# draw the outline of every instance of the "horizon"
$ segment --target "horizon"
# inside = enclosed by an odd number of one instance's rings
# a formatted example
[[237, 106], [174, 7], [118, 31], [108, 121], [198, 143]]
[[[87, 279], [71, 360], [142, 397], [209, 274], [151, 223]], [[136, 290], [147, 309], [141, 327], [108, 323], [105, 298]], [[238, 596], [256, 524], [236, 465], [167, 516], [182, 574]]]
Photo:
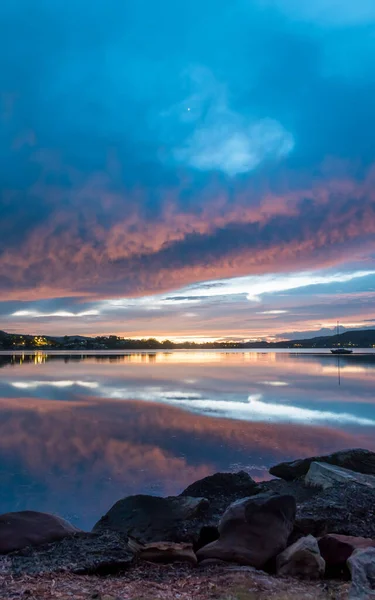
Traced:
[[91, 336], [118, 335], [133, 339], [207, 340], [270, 341], [295, 340], [333, 334], [339, 319], [342, 331], [375, 328], [375, 147], [371, 142], [375, 111], [374, 37], [375, 5], [371, 0], [357, 2], [330, 0], [316, 0], [313, 6], [293, 0], [192, 0], [188, 3], [165, 0], [157, 5], [149, 0], [96, 2], [39, 2], [30, 28], [26, 0], [0, 5], [1, 90], [0, 94], [1, 206], [0, 239], [0, 329], [13, 333], [54, 336], [75, 335]]
[[[155, 340], [159, 343], [168, 342], [175, 344], [183, 344], [194, 343], [198, 345], [215, 343], [218, 344], [262, 344], [266, 343], [271, 344], [280, 343], [305, 341], [328, 337], [335, 337], [338, 333], [334, 331], [327, 334], [318, 336], [314, 335], [305, 337], [298, 336], [294, 338], [276, 339], [269, 340], [265, 339], [240, 339], [231, 337], [223, 338], [207, 338], [194, 336], [193, 338], [177, 338], [179, 337], [166, 338], [150, 336], [146, 336], [143, 338], [131, 337], [121, 334], [106, 333], [99, 335], [94, 334], [83, 336], [79, 334], [66, 334], [62, 336], [51, 334], [39, 334], [24, 332], [20, 334], [12, 332], [5, 332], [0, 330], [0, 333], [12, 335], [18, 335], [30, 337], [41, 337], [59, 340], [64, 337], [69, 338], [86, 338], [84, 339], [108, 338], [114, 336], [121, 340], [138, 342]], [[340, 329], [340, 334], [360, 332], [375, 333], [375, 328], [368, 327], [360, 329]]]

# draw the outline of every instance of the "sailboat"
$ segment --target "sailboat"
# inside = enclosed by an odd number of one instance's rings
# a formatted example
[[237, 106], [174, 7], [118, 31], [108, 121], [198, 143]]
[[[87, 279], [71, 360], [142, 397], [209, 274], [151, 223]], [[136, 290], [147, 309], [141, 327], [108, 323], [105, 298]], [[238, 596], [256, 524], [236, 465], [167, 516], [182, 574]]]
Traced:
[[[353, 350], [342, 347], [338, 347], [338, 348], [331, 349], [331, 353], [338, 355], [346, 354], [350, 354], [354, 351]], [[339, 322], [337, 322], [337, 335], [338, 339], [340, 337], [339, 326]]]

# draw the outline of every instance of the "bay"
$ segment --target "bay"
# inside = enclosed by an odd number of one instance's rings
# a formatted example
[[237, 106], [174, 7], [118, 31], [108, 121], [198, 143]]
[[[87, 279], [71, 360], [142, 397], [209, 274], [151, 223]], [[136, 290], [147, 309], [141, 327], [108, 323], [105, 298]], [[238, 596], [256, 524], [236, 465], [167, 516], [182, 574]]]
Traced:
[[254, 479], [268, 478], [268, 467], [280, 461], [352, 447], [375, 449], [375, 354], [368, 351], [345, 357], [335, 357], [328, 352], [252, 351], [217, 351], [130, 352], [118, 353], [0, 353], [0, 512], [30, 509], [56, 513], [87, 529], [118, 499], [130, 494], [143, 493], [165, 495], [178, 493], [195, 480], [218, 471], [247, 470]]

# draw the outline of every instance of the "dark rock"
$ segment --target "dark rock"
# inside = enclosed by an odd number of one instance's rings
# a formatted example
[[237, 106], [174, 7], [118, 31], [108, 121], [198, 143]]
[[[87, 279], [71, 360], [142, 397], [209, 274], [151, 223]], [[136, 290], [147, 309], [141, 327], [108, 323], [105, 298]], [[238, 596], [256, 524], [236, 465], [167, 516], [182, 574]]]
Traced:
[[203, 497], [209, 500], [209, 507], [202, 525], [200, 536], [195, 545], [196, 550], [218, 539], [219, 535], [218, 530], [218, 525], [221, 518], [225, 511], [234, 501], [260, 493], [262, 489], [244, 470], [236, 473], [218, 473], [204, 478], [193, 483], [179, 495], [183, 497]]
[[350, 449], [341, 451], [328, 455], [313, 457], [287, 462], [281, 463], [270, 468], [269, 471], [274, 476], [290, 481], [305, 476], [309, 470], [311, 462], [323, 462], [352, 470], [361, 473], [366, 474], [375, 475], [375, 453], [364, 449]]
[[322, 556], [325, 560], [328, 567], [345, 567], [348, 560], [355, 550], [371, 547], [375, 547], [375, 540], [370, 538], [349, 536], [337, 534], [328, 534], [318, 539], [319, 548]]
[[305, 579], [319, 579], [324, 575], [325, 569], [325, 562], [320, 553], [317, 539], [310, 535], [300, 539], [296, 542], [287, 548], [280, 554], [276, 557], [276, 571], [279, 576], [290, 576]]
[[283, 495], [284, 494], [293, 496], [298, 504], [309, 500], [320, 492], [319, 488], [314, 488], [306, 486], [303, 479], [292, 481], [287, 481], [280, 479], [270, 479], [272, 480], [260, 482], [258, 485], [260, 492], [270, 492]]
[[236, 500], [255, 495], [261, 491], [256, 482], [252, 479], [248, 473], [241, 471], [237, 473], [217, 473], [197, 481], [186, 488], [180, 495], [192, 497], [204, 497], [210, 501], [210, 511], [220, 512], [220, 517], [228, 506]]
[[288, 538], [293, 528], [296, 506], [295, 499], [291, 496], [279, 496], [268, 493], [264, 493], [234, 502], [225, 512], [219, 524], [220, 539], [206, 546], [197, 551], [198, 560], [217, 559], [253, 566], [259, 568], [263, 567], [269, 559], [278, 554], [286, 547]]
[[362, 474], [354, 471], [326, 463], [320, 462], [312, 462], [310, 466], [309, 470], [304, 479], [305, 485], [309, 487], [319, 487], [324, 489], [328, 489], [338, 483], [355, 483], [359, 485], [364, 485], [373, 489], [375, 489], [375, 476]]
[[60, 517], [51, 514], [32, 511], [23, 511], [19, 512], [13, 512], [0, 515], [0, 554], [5, 554], [11, 552], [30, 546], [36, 546], [60, 540], [79, 531], [78, 529]]
[[298, 505], [294, 533], [305, 535], [311, 534], [318, 537], [331, 533], [338, 533], [351, 536], [375, 538], [375, 490], [364, 486], [351, 483], [347, 484], [338, 484], [326, 490], [322, 490], [312, 498]]
[[106, 532], [101, 534], [80, 533], [55, 543], [36, 547], [32, 547], [0, 557], [0, 574], [10, 574], [15, 575], [28, 574], [32, 575], [62, 572], [69, 572], [79, 574], [109, 574], [124, 570], [132, 564], [135, 554], [130, 550], [125, 536], [114, 532]]
[[352, 585], [349, 594], [349, 600], [370, 600], [375, 598], [375, 548], [369, 548], [362, 550], [356, 550], [348, 560], [347, 564], [351, 573], [352, 581]]
[[93, 532], [99, 532], [109, 530], [121, 532], [145, 543], [164, 541], [175, 542], [190, 542], [196, 544], [199, 538], [202, 527], [207, 523], [209, 504], [208, 499], [185, 497], [170, 497], [164, 498], [145, 495], [135, 495], [119, 500], [99, 521], [94, 527]]

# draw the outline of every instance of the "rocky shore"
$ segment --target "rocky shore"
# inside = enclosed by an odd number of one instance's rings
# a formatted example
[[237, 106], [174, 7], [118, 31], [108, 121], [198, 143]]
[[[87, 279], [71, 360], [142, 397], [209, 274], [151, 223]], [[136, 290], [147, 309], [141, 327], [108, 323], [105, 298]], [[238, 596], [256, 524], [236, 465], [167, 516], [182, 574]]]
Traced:
[[276, 465], [269, 470], [275, 479], [257, 483], [245, 472], [215, 474], [192, 484], [178, 496], [164, 498], [144, 495], [129, 496], [118, 501], [96, 524], [91, 532], [82, 532], [57, 516], [30, 511], [0, 514], [0, 598], [90, 598], [99, 600], [172, 598], [189, 599], [247, 600], [273, 598], [320, 598], [360, 600], [375, 598], [375, 453], [360, 448]]

